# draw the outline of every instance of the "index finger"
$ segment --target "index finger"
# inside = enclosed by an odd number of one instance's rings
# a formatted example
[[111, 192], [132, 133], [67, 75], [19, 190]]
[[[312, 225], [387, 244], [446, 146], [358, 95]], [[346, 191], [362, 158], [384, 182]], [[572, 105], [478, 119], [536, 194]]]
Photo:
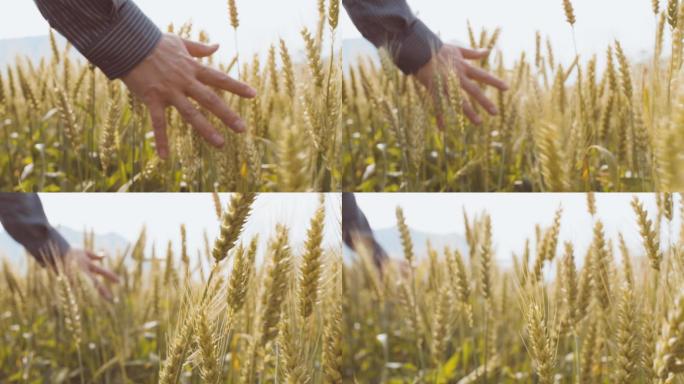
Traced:
[[230, 92], [245, 98], [253, 98], [257, 96], [257, 91], [247, 84], [234, 79], [228, 75], [218, 70], [205, 66], [203, 66], [197, 74], [197, 79], [204, 83]]
[[246, 126], [242, 119], [225, 104], [222, 99], [218, 96], [208, 87], [199, 83], [189, 88], [189, 95], [197, 101], [204, 107], [220, 118], [223, 122], [236, 132], [243, 132], [246, 130]]
[[166, 130], [166, 115], [164, 106], [157, 103], [148, 105], [149, 112], [153, 127], [157, 153], [161, 159], [167, 159], [169, 151], [168, 144], [168, 140]]
[[490, 73], [476, 66], [468, 65], [466, 70], [466, 74], [471, 78], [493, 86], [502, 91], [508, 90], [508, 85], [502, 80], [496, 77]]

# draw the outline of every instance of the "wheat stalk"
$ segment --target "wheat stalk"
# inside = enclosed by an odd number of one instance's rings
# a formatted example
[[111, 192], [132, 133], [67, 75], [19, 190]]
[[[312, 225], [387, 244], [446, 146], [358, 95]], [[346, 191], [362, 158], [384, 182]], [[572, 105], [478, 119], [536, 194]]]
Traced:
[[239, 28], [239, 23], [238, 10], [236, 4], [236, 0], [228, 0], [228, 6], [229, 12], [230, 24], [235, 31]]
[[650, 262], [651, 267], [656, 271], [660, 270], [661, 256], [659, 248], [658, 236], [653, 226], [652, 220], [648, 219], [648, 214], [643, 205], [636, 196], [632, 200], [631, 204], [637, 217], [637, 220], [643, 244]]
[[217, 263], [226, 258], [229, 252], [233, 247], [239, 236], [242, 231], [256, 197], [256, 193], [247, 193], [243, 194], [236, 194], [232, 195], [227, 211], [223, 213], [221, 221], [220, 233], [215, 242], [212, 251], [212, 256]]
[[563, 0], [563, 5], [566, 18], [567, 22], [572, 26], [576, 23], [576, 19], [573, 6], [570, 0]]
[[306, 240], [303, 261], [300, 270], [299, 295], [299, 314], [305, 319], [309, 317], [312, 313], [314, 305], [317, 303], [318, 295], [319, 283], [321, 272], [323, 250], [321, 245], [323, 237], [325, 214], [325, 207], [320, 205], [311, 221]]

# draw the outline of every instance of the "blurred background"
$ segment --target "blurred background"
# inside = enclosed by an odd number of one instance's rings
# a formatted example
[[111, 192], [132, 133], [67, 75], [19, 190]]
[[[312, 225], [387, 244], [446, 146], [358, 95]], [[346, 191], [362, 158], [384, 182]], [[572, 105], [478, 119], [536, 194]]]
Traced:
[[[430, 240], [433, 248], [441, 252], [445, 245], [466, 252], [467, 248], [463, 215], [464, 210], [470, 219], [486, 211], [491, 217], [496, 261], [500, 266], [512, 267], [511, 253], [522, 254], [526, 239], [531, 239], [531, 247], [534, 247], [535, 225], [540, 224], [544, 229], [552, 224], [557, 207], [563, 208], [558, 250], [562, 250], [562, 243], [569, 240], [575, 245], [577, 261], [581, 264], [585, 253], [592, 241], [593, 221], [587, 210], [586, 194], [541, 193], [535, 194], [492, 193], [390, 194], [356, 194], [357, 203], [364, 212], [379, 241], [393, 258], [402, 258], [403, 254], [396, 223], [395, 208], [399, 206], [403, 207], [407, 223], [411, 230], [416, 256], [426, 257], [426, 240]], [[603, 222], [607, 239], [611, 238], [617, 253], [617, 233], [622, 233], [629, 248], [637, 255], [644, 254], [635, 215], [630, 204], [633, 196], [638, 196], [653, 221], [657, 215], [656, 194], [635, 194], [609, 193], [596, 195], [597, 217]], [[676, 194], [673, 198], [675, 205], [675, 217], [670, 227], [662, 225], [661, 246], [665, 247], [671, 237], [675, 243], [679, 236], [680, 221], [679, 212], [680, 196]]]
[[[157, 257], [164, 257], [169, 239], [173, 242], [173, 247], [177, 255], [180, 250], [180, 225], [186, 224], [189, 255], [194, 259], [197, 255], [197, 250], [204, 251], [204, 236], [205, 230], [211, 246], [219, 231], [220, 223], [216, 215], [212, 195], [204, 193], [183, 194], [169, 193], [111, 194], [75, 193], [39, 194], [48, 219], [73, 246], [82, 245], [84, 230], [95, 232], [95, 249], [114, 254], [117, 249], [123, 251], [126, 246], [135, 242], [144, 225], [146, 229], [148, 253], [154, 246]], [[286, 194], [260, 194], [254, 204], [252, 213], [245, 227], [242, 238], [248, 240], [255, 235], [259, 234], [263, 251], [277, 224], [286, 224], [290, 229], [290, 243], [297, 250], [303, 245], [310, 221], [319, 205], [320, 194], [312, 193]], [[326, 216], [324, 240], [324, 247], [340, 249], [341, 236], [340, 221], [341, 203], [339, 194], [326, 194], [325, 198]], [[7, 256], [16, 265], [25, 265], [28, 258], [21, 247], [3, 230], [0, 234], [0, 256]], [[220, 194], [223, 208], [227, 207], [231, 194]]]
[[[503, 30], [497, 47], [503, 51], [505, 62], [509, 64], [518, 59], [524, 50], [529, 58], [534, 57], [536, 31], [540, 31], [543, 37], [548, 37], [553, 45], [555, 56], [567, 67], [575, 57], [572, 32], [566, 21], [561, 0], [408, 0], [409, 5], [430, 28], [448, 42], [456, 41], [468, 45], [467, 20], [472, 24], [477, 37], [482, 27], [492, 31], [498, 27]], [[633, 60], [646, 59], [652, 52], [655, 39], [655, 20], [649, 0], [572, 0], [577, 20], [575, 26], [578, 52], [587, 61], [594, 53], [599, 56], [599, 69], [603, 66], [606, 47], [618, 38], [629, 57]], [[345, 37], [343, 47], [346, 61], [351, 61], [357, 56], [374, 52], [353, 26], [348, 16], [344, 14], [341, 22]], [[666, 6], [661, 0], [660, 10]]]
[[[316, 0], [291, 0], [287, 1], [269, 0], [236, 0], [240, 21], [238, 34], [239, 46], [241, 56], [251, 58], [254, 53], [265, 54], [272, 43], [277, 43], [279, 38], [283, 38], [293, 54], [302, 50], [304, 46], [299, 33], [302, 27], [314, 28], [317, 22], [318, 14]], [[195, 34], [202, 29], [207, 31], [212, 42], [221, 43], [221, 48], [217, 55], [217, 61], [228, 63], [235, 54], [234, 34], [229, 22], [227, 1], [199, 0], [190, 2], [182, 0], [133, 0], [163, 31], [172, 21], [177, 27], [186, 22], [192, 21]], [[48, 37], [49, 25], [43, 18], [33, 1], [18, 1], [0, 14], [0, 67], [13, 61], [17, 54], [28, 55], [34, 59], [49, 55], [50, 49]]]

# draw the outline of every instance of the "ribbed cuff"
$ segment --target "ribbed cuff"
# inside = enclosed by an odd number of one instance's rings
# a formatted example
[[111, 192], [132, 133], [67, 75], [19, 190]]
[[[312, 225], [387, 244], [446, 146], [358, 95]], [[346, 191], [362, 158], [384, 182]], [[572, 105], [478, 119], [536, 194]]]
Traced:
[[124, 2], [118, 10], [110, 30], [84, 54], [87, 59], [101, 69], [109, 79], [114, 79], [124, 76], [146, 58], [154, 49], [162, 37], [162, 32], [132, 1]]
[[416, 20], [406, 35], [399, 38], [399, 40], [392, 43], [396, 48], [392, 53], [395, 62], [402, 72], [406, 74], [414, 74], [421, 68], [430, 61], [434, 53], [438, 51], [442, 48], [443, 44], [440, 38], [434, 33], [420, 20]]
[[69, 244], [55, 228], [50, 227], [44, 241], [36, 244], [28, 245], [25, 249], [43, 266], [48, 265], [54, 267], [56, 266], [55, 261], [63, 259], [71, 248]]

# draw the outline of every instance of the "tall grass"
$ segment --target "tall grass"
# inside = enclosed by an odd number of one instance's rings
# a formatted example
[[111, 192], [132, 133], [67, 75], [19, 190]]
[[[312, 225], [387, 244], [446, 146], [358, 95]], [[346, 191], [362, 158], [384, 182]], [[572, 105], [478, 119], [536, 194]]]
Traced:
[[[245, 101], [225, 91], [215, 90], [221, 99], [249, 123], [246, 134], [235, 134], [212, 114], [207, 114], [210, 122], [224, 134], [226, 146], [219, 150], [206, 144], [175, 110], [168, 109], [167, 116], [171, 153], [169, 160], [161, 161], [156, 155], [151, 125], [145, 106], [131, 95], [119, 81], [110, 82], [97, 70], [80, 60], [76, 60], [69, 45], [60, 48], [51, 30], [52, 56], [34, 62], [22, 57], [0, 73], [0, 139], [4, 146], [0, 159], [0, 190], [11, 191], [331, 191], [340, 189], [339, 143], [341, 118], [341, 63], [333, 40], [339, 15], [339, 0], [330, 0], [324, 7], [320, 23], [327, 26], [312, 43], [310, 35], [304, 35], [307, 56], [304, 63], [296, 62], [286, 44], [281, 39], [278, 52], [273, 45], [264, 49], [268, 54], [266, 64], [257, 54], [252, 58], [240, 57], [237, 39], [240, 22], [260, 22], [256, 20], [239, 19], [239, 2], [230, 0], [228, 4], [227, 21], [234, 30], [237, 55], [233, 58], [205, 59], [204, 63], [236, 76], [258, 90], [256, 100]], [[168, 31], [186, 38], [209, 42], [209, 35], [189, 22], [179, 27], [170, 24]], [[331, 50], [323, 52], [324, 41], [329, 43]]]
[[[322, 239], [323, 208], [319, 209], [312, 221], [307, 241], [299, 246], [291, 245], [286, 225], [279, 226], [267, 249], [259, 249], [257, 238], [246, 238], [241, 233], [245, 221], [271, 220], [267, 217], [249, 216], [249, 209], [255, 196], [235, 194], [222, 214], [221, 231], [214, 248], [224, 251], [218, 259], [210, 244], [191, 261], [190, 274], [181, 278], [182, 264], [170, 245], [166, 256], [149, 253], [144, 230], [134, 245], [107, 260], [107, 265], [121, 277], [121, 285], [113, 286], [115, 299], [111, 302], [103, 300], [86, 280], [57, 275], [31, 262], [23, 273], [4, 261], [0, 283], [0, 382], [111, 383], [337, 383], [341, 374], [340, 352], [341, 324], [341, 250], [324, 247]], [[314, 259], [318, 267], [311, 268]], [[176, 243], [183, 244], [182, 237]]]
[[[442, 80], [443, 86], [433, 98], [414, 78], [403, 76], [384, 53], [379, 64], [361, 58], [344, 78], [346, 121], [344, 128], [343, 184], [348, 191], [652, 191], [678, 191], [684, 184], [681, 155], [684, 144], [682, 129], [684, 90], [681, 85], [682, 73], [682, 3], [672, 0], [663, 11], [654, 1], [655, 17], [653, 59], [640, 62], [628, 58], [618, 40], [607, 47], [605, 72], [597, 71], [597, 57], [578, 52], [574, 38], [576, 29], [582, 29], [582, 15], [576, 13], [570, 0], [559, 2], [571, 30], [576, 55], [571, 63], [559, 63], [548, 39], [545, 50], [541, 33], [536, 34], [534, 56], [524, 52], [509, 66], [505, 65], [503, 53], [496, 48], [501, 31], [482, 30], [479, 34], [468, 24], [470, 47], [494, 49], [487, 58], [476, 64], [503, 79], [511, 86], [509, 92], [485, 89], [487, 96], [497, 104], [499, 115], [489, 116], [482, 110], [483, 123], [478, 127], [465, 119], [462, 106], [463, 95], [454, 76]], [[670, 51], [665, 45], [665, 34], [672, 36]]]
[[[606, 229], [596, 211], [594, 195], [588, 195], [588, 215], [592, 215], [593, 228], [573, 228], [577, 231], [586, 231], [591, 241], [586, 250], [570, 242], [560, 244], [558, 240], [562, 211], [548, 212], [550, 226], [536, 226], [533, 237], [507, 263], [490, 255], [503, 229], [484, 212], [476, 216], [465, 216], [467, 248], [465, 257], [457, 250], [427, 248], [426, 255], [415, 255], [415, 262], [391, 261], [379, 273], [363, 252], [351, 264], [345, 265], [344, 328], [343, 369], [344, 379], [357, 382], [502, 383], [678, 383], [684, 380], [681, 365], [684, 358], [682, 351], [682, 290], [684, 286], [682, 248], [684, 240], [673, 223], [674, 211], [684, 215], [684, 205], [674, 206], [670, 195], [660, 195], [658, 212], [648, 212], [636, 196], [633, 202], [633, 225], [641, 231], [633, 240]], [[398, 222], [400, 228], [405, 225], [403, 215]]]

